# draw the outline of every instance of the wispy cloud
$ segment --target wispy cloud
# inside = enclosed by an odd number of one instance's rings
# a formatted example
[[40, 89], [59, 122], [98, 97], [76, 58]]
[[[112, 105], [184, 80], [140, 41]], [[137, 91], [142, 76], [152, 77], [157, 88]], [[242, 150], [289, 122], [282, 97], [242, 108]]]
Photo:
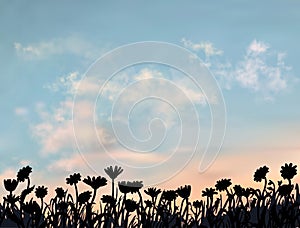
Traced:
[[71, 117], [71, 113], [72, 101], [62, 101], [56, 109], [54, 109], [53, 113], [46, 109], [46, 107], [37, 107], [37, 112], [39, 116], [40, 120], [38, 123], [32, 124], [31, 129], [34, 137], [38, 140], [42, 147], [41, 150], [43, 154], [53, 153], [57, 153], [63, 149], [67, 149], [72, 150], [72, 148], [75, 144], [73, 138], [73, 131]]
[[75, 95], [80, 81], [79, 73], [77, 72], [70, 72], [69, 74], [61, 76], [62, 77], [57, 78], [55, 82], [51, 83], [45, 85], [44, 88], [51, 90], [53, 92], [62, 92], [69, 95]]
[[185, 47], [190, 49], [194, 51], [200, 51], [204, 52], [204, 54], [208, 57], [216, 55], [222, 55], [223, 53], [223, 51], [214, 47], [213, 43], [212, 43], [208, 41], [203, 41], [198, 43], [194, 43], [191, 41], [185, 38], [182, 38], [182, 42]]
[[257, 54], [264, 53], [269, 49], [269, 45], [263, 42], [259, 41], [258, 42], [255, 38], [255, 40], [253, 40], [251, 44], [249, 46], [247, 50], [247, 53], [250, 54]]
[[286, 89], [289, 82], [289, 72], [292, 68], [285, 64], [285, 58], [286, 54], [282, 52], [271, 50], [270, 45], [260, 41], [253, 40], [248, 47], [242, 61], [238, 62], [233, 73], [236, 80], [240, 86], [259, 92], [263, 95], [265, 99], [272, 99], [275, 94], [282, 91]]
[[[213, 44], [210, 43], [208, 50], [211, 51], [204, 51], [204, 61], [207, 66], [216, 77], [217, 79], [224, 88], [229, 89], [233, 88], [234, 86], [238, 86], [247, 89], [256, 93], [265, 100], [273, 100], [276, 95], [277, 94], [287, 89], [292, 80], [291, 74], [292, 68], [285, 63], [286, 53], [275, 50], [272, 49], [270, 44], [254, 39], [248, 46], [243, 57], [239, 61], [235, 62], [230, 61], [223, 56], [219, 56], [224, 52], [215, 48]], [[202, 48], [202, 43], [197, 44], [183, 38], [183, 43], [186, 47], [195, 51], [206, 50]]]
[[56, 38], [49, 40], [36, 43], [23, 44], [17, 41], [14, 43], [14, 47], [18, 55], [23, 58], [28, 59], [44, 59], [54, 55], [71, 54], [83, 57], [87, 59], [95, 59], [99, 54], [94, 46], [90, 43], [80, 37], [74, 36], [70, 36], [62, 38]]
[[[143, 94], [156, 94], [164, 94], [164, 97], [177, 97], [176, 102], [183, 106], [187, 101], [186, 97], [179, 96], [174, 89], [180, 90], [192, 103], [196, 104], [205, 105], [206, 103], [205, 97], [201, 90], [187, 77], [182, 77], [175, 75], [167, 75], [157, 70], [146, 68], [142, 68], [139, 72], [131, 74], [124, 74], [116, 80], [112, 80], [107, 83], [104, 89], [104, 95], [113, 101], [113, 98], [117, 97], [121, 90], [129, 86], [134, 82], [139, 82], [139, 84], [143, 86]], [[137, 97], [140, 97], [140, 91], [133, 89], [129, 91], [126, 101], [136, 101]], [[152, 91], [156, 91], [155, 93]]]
[[[128, 124], [138, 137], [147, 137], [149, 132], [153, 133], [153, 137], [143, 148], [148, 146], [153, 147], [152, 142], [160, 142], [160, 137], [166, 129], [166, 133], [170, 132], [169, 136], [165, 141], [170, 144], [165, 147], [173, 148], [177, 146], [177, 140], [174, 140], [179, 134], [177, 129], [179, 125], [178, 115], [168, 103], [160, 101], [146, 100], [145, 105], [138, 106], [131, 115], [129, 121], [127, 113], [123, 113], [131, 103], [134, 104], [143, 96], [154, 95], [165, 97], [173, 101], [173, 105], [180, 110], [182, 114], [181, 118], [191, 120], [187, 124], [192, 128], [197, 121], [189, 117], [191, 114], [191, 106], [186, 105], [190, 102], [201, 107], [206, 104], [205, 98], [200, 89], [194, 86], [192, 82], [177, 75], [170, 73], [169, 78], [161, 71], [147, 68], [142, 68], [141, 70], [132, 72], [126, 72], [115, 77], [105, 85], [102, 95], [105, 101], [100, 110], [96, 109], [97, 116], [101, 120], [94, 122], [95, 100], [90, 100], [90, 95], [97, 96], [100, 88], [103, 84], [96, 76], [83, 81], [81, 75], [77, 72], [71, 72], [58, 78], [54, 83], [49, 84], [45, 87], [54, 92], [59, 92], [62, 96], [62, 100], [53, 106], [48, 107], [42, 103], [36, 104], [36, 111], [40, 119], [31, 126], [32, 133], [41, 146], [41, 154], [48, 156], [54, 156], [55, 158], [48, 168], [51, 170], [58, 170], [71, 171], [77, 168], [86, 166], [83, 162], [78, 150], [74, 134], [82, 142], [88, 146], [83, 149], [84, 157], [92, 164], [94, 160], [98, 162], [100, 157], [107, 156], [104, 150], [99, 149], [99, 142], [95, 134], [97, 133], [105, 147], [109, 148], [113, 148], [112, 156], [118, 160], [125, 162], [144, 164], [156, 163], [165, 158], [165, 155], [158, 156], [158, 153], [141, 155], [135, 153], [128, 159], [127, 153], [120, 150], [121, 145], [118, 141], [111, 126], [111, 113], [106, 111], [119, 99], [117, 108], [122, 111], [114, 115], [115, 119], [124, 117], [126, 124], [123, 128], [128, 129]], [[168, 126], [164, 130], [159, 122], [150, 122], [154, 118], [159, 118]], [[73, 110], [74, 94], [83, 99], [76, 99], [76, 104]], [[119, 95], [125, 87], [129, 90], [120, 97]], [[135, 83], [141, 87], [129, 87]], [[75, 121], [72, 117], [72, 111], [75, 116]], [[118, 136], [122, 136], [122, 132], [118, 132]], [[74, 124], [75, 122], [76, 128], [74, 133]], [[184, 143], [189, 144], [188, 140]]]
[[[92, 132], [93, 136], [92, 138], [91, 133], [84, 124], [85, 122], [93, 120], [94, 102], [93, 100], [84, 100], [79, 102], [76, 107], [80, 107], [80, 108], [73, 110], [74, 94], [80, 95], [81, 93], [88, 94], [97, 94], [98, 90], [98, 85], [90, 81], [85, 81], [81, 83], [81, 75], [77, 72], [70, 72], [69, 74], [59, 77], [54, 83], [46, 85], [45, 88], [49, 89], [54, 92], [60, 92], [62, 95], [62, 100], [53, 106], [52, 107], [48, 107], [42, 103], [36, 104], [36, 111], [39, 117], [39, 121], [32, 124], [31, 129], [33, 135], [39, 142], [41, 146], [41, 152], [43, 155], [58, 154], [62, 152], [69, 153], [76, 151], [76, 143], [72, 115], [72, 111], [76, 112], [76, 116], [83, 123], [79, 126], [80, 130], [76, 132], [77, 137], [83, 137], [87, 139], [91, 145], [97, 144], [94, 136], [95, 132]], [[97, 127], [97, 132], [105, 144], [112, 144], [114, 141], [103, 127]]]

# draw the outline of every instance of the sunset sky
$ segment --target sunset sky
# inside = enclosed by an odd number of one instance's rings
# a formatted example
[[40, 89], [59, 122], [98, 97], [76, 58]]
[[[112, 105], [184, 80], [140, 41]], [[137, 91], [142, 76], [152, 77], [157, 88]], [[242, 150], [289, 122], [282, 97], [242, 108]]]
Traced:
[[[65, 177], [77, 171], [85, 175], [105, 175], [102, 169], [109, 165], [121, 165], [125, 170], [119, 180], [142, 179], [147, 186], [155, 183], [164, 188], [175, 188], [184, 184], [193, 184], [193, 197], [199, 197], [202, 188], [213, 186], [218, 179], [226, 177], [239, 184], [253, 185], [253, 172], [262, 165], [270, 166], [270, 178], [279, 178], [280, 166], [289, 161], [300, 166], [300, 81], [300, 47], [300, 2], [295, 0], [279, 1], [227, 1], [217, 3], [213, 1], [127, 1], [110, 2], [94, 1], [90, 3], [69, 1], [33, 1], [23, 2], [2, 0], [0, 4], [0, 101], [1, 107], [0, 130], [0, 179], [14, 177], [18, 169], [25, 165], [33, 166], [33, 177], [35, 184], [51, 186], [64, 185]], [[197, 55], [208, 70], [207, 77], [216, 81], [214, 88], [220, 88], [220, 97], [210, 101], [210, 94], [205, 94], [205, 86], [200, 90], [186, 74], [164, 64], [142, 63], [120, 70], [105, 84], [109, 77], [102, 68], [97, 69], [97, 60], [109, 52], [121, 46], [144, 41], [155, 41], [173, 44], [179, 49]], [[212, 145], [205, 160], [219, 154], [213, 163], [203, 171], [199, 172], [200, 161], [209, 136], [211, 121], [210, 108], [214, 106], [221, 107], [224, 98], [226, 114], [215, 118], [226, 119], [226, 129], [222, 148], [218, 150], [219, 145]], [[223, 132], [223, 126], [218, 126], [212, 137]], [[195, 139], [200, 128], [198, 147], [193, 155], [196, 146]], [[142, 51], [136, 50], [129, 58], [139, 55]], [[161, 98], [141, 100], [143, 96]], [[137, 104], [128, 115], [130, 105]], [[178, 146], [180, 136], [186, 140]], [[113, 57], [110, 64], [118, 64]], [[128, 133], [127, 123], [132, 131]], [[300, 182], [299, 174], [295, 180]]]

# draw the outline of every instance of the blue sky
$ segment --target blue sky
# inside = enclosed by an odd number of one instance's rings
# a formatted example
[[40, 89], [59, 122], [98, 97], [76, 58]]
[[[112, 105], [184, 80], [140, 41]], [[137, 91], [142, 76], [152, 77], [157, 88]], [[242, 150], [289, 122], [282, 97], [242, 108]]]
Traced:
[[[107, 52], [122, 45], [143, 41], [160, 41], [172, 43], [186, 48], [200, 57], [208, 67], [217, 80], [224, 96], [227, 112], [227, 129], [223, 147], [215, 163], [203, 174], [199, 174], [195, 168], [198, 164], [191, 164], [176, 178], [168, 182], [167, 186], [175, 185], [188, 176], [191, 183], [196, 178], [202, 178], [205, 183], [212, 184], [224, 174], [240, 182], [246, 176], [250, 181], [252, 173], [258, 166], [266, 164], [273, 168], [274, 175], [278, 175], [279, 165], [289, 161], [297, 163], [299, 159], [300, 108], [299, 103], [300, 94], [299, 83], [300, 68], [298, 62], [300, 58], [299, 44], [300, 36], [300, 3], [296, 1], [229, 1], [223, 2], [209, 1], [180, 1], [148, 2], [144, 1], [114, 2], [94, 1], [90, 3], [69, 1], [20, 2], [2, 0], [0, 4], [0, 73], [1, 77], [0, 92], [1, 113], [0, 126], [0, 151], [2, 158], [0, 172], [2, 177], [13, 175], [16, 169], [25, 164], [31, 164], [37, 173], [35, 179], [41, 183], [46, 175], [48, 184], [62, 181], [66, 175], [74, 170], [91, 173], [91, 170], [80, 163], [80, 158], [72, 137], [71, 115], [73, 98], [77, 84], [90, 65]], [[175, 83], [179, 82], [167, 75], [170, 71], [160, 66], [141, 66], [122, 73], [128, 77], [162, 74]], [[194, 101], [201, 100], [201, 94], [189, 87], [196, 97]], [[124, 81], [116, 81], [115, 86], [125, 86]], [[68, 168], [65, 164], [72, 158], [73, 165]], [[198, 104], [198, 110], [207, 110], [204, 105]], [[232, 162], [236, 163], [236, 172], [230, 167]], [[136, 116], [133, 122], [139, 127], [139, 120]], [[134, 171], [128, 173], [128, 178], [134, 178]], [[103, 109], [110, 107], [109, 98]], [[102, 129], [108, 129], [107, 124], [102, 122]], [[170, 72], [179, 77], [184, 77], [178, 73]], [[184, 82], [180, 85], [189, 86], [189, 82]], [[102, 137], [106, 138], [105, 131], [101, 131]], [[247, 161], [249, 165], [238, 165]], [[81, 110], [90, 109], [88, 105]], [[236, 173], [241, 174], [240, 180]]]

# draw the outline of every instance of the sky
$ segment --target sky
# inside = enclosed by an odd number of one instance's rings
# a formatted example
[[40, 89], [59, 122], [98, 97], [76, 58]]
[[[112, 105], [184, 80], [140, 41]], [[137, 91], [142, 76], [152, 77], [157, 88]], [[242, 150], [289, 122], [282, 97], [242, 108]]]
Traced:
[[[166, 188], [176, 188], [187, 183], [193, 185], [193, 197], [199, 197], [202, 188], [213, 186], [218, 179], [228, 177], [235, 183], [254, 186], [253, 173], [259, 167], [265, 165], [270, 167], [270, 177], [280, 179], [279, 167], [288, 161], [299, 165], [300, 139], [300, 108], [299, 104], [300, 92], [299, 42], [300, 38], [300, 2], [294, 0], [282, 1], [228, 1], [224, 2], [206, 1], [113, 1], [93, 1], [89, 3], [69, 1], [29, 1], [25, 2], [2, 0], [0, 4], [0, 101], [1, 107], [0, 130], [0, 179], [14, 177], [18, 169], [25, 165], [33, 166], [33, 177], [36, 184], [51, 186], [64, 185], [65, 177], [77, 171], [85, 175], [105, 175], [103, 169], [109, 165], [121, 165], [125, 170], [119, 180], [143, 180], [145, 186], [157, 185]], [[164, 63], [173, 61], [192, 63], [202, 74], [189, 75], [183, 68]], [[141, 59], [151, 59], [151, 54], [165, 58], [163, 62], [137, 62]], [[118, 71], [108, 74], [110, 68]], [[206, 164], [199, 170], [202, 161]], [[150, 48], [143, 49], [148, 45], [154, 45]]]

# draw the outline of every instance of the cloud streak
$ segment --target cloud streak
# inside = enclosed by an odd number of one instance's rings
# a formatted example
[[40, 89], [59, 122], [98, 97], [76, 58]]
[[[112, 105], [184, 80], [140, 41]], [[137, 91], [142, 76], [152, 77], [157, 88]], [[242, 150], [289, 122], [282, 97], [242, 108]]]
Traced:
[[36, 43], [23, 44], [19, 42], [15, 42], [14, 45], [17, 54], [21, 57], [28, 60], [36, 60], [45, 59], [53, 56], [65, 54], [70, 54], [82, 57], [88, 59], [92, 60], [96, 58], [99, 54], [94, 46], [80, 37], [74, 36], [70, 36], [62, 38], [56, 38], [49, 40]]

